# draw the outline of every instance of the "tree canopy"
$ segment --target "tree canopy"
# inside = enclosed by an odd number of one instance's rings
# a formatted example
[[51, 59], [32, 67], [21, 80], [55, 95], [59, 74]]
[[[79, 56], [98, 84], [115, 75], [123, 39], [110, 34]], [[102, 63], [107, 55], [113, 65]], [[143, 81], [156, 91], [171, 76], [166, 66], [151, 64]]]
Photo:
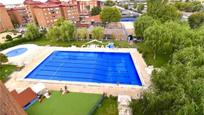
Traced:
[[99, 25], [98, 27], [94, 27], [91, 33], [92, 33], [93, 40], [94, 39], [103, 39], [104, 35], [104, 28], [100, 27]]
[[188, 19], [189, 25], [192, 27], [190, 28], [195, 28], [199, 27], [204, 24], [204, 12], [197, 12], [199, 13], [195, 13], [191, 15]]
[[114, 6], [115, 4], [115, 2], [111, 0], [106, 0], [108, 1], [105, 1], [104, 5], [107, 6]]
[[139, 17], [134, 23], [135, 33], [137, 37], [143, 37], [144, 35], [144, 33], [145, 29], [146, 29], [151, 26], [158, 22], [159, 21], [155, 20], [150, 16], [147, 16], [146, 15]]
[[88, 33], [88, 32], [87, 28], [81, 28], [77, 29], [77, 36], [78, 38], [84, 40], [82, 39], [87, 39]]
[[192, 45], [192, 42], [190, 37], [191, 32], [188, 26], [183, 25], [176, 22], [167, 22], [163, 24], [156, 24], [146, 29], [144, 33], [145, 43], [151, 49], [154, 55], [154, 59], [158, 53], [163, 54], [161, 53], [171, 55], [175, 52], [179, 50]]
[[104, 8], [103, 8], [100, 14], [100, 17], [103, 23], [106, 24], [104, 23], [116, 22], [120, 21], [121, 16], [120, 12], [117, 8], [113, 7], [106, 7]]
[[91, 10], [91, 14], [92, 16], [99, 15], [101, 11], [101, 8], [99, 7], [93, 7]]
[[38, 28], [35, 24], [31, 23], [26, 25], [26, 30], [24, 34], [24, 37], [29, 40], [33, 40], [40, 37], [41, 36]]
[[153, 17], [153, 18], [161, 20], [163, 22], [174, 20], [178, 20], [179, 19], [181, 14], [180, 13], [175, 6], [168, 4], [167, 5], [168, 1], [169, 0], [148, 0], [147, 3], [147, 13], [148, 15]]
[[53, 26], [48, 30], [46, 37], [49, 39], [56, 41], [69, 41], [74, 39], [75, 35], [76, 29], [73, 23], [72, 22], [61, 19], [59, 19], [59, 20], [55, 22]]
[[175, 5], [180, 11], [190, 12], [194, 12], [199, 11], [201, 10], [202, 6], [201, 2], [195, 1], [193, 2], [176, 2]]

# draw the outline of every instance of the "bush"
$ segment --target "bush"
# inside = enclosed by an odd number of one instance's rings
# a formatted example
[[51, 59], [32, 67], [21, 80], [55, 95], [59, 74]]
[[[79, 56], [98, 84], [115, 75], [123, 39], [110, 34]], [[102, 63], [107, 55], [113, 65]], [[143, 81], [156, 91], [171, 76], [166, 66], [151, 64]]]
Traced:
[[137, 8], [137, 10], [140, 14], [142, 11], [143, 9], [144, 11], [144, 4], [139, 4]]
[[23, 38], [20, 38], [16, 39], [12, 41], [7, 42], [2, 44], [0, 44], [0, 51], [5, 49], [11, 47], [18, 45], [27, 41], [29, 41], [27, 39]]
[[1, 53], [0, 54], [0, 65], [1, 67], [2, 63], [4, 63], [8, 62], [7, 56]]
[[6, 35], [6, 40], [8, 41], [12, 41], [13, 39], [11, 35]]
[[195, 28], [200, 27], [203, 23], [204, 25], [204, 12], [197, 12], [199, 13], [195, 13], [191, 15], [188, 19], [189, 24], [191, 28]]
[[179, 2], [175, 3], [175, 6], [181, 11], [189, 12], [193, 12], [200, 11], [202, 7], [201, 3], [199, 2]]

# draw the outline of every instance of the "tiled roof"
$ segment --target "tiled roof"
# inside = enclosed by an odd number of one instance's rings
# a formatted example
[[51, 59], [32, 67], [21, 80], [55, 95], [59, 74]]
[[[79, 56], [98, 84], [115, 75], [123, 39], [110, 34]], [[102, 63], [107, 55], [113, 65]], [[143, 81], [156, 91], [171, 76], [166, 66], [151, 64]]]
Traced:
[[85, 21], [92, 22], [92, 21], [95, 22], [101, 22], [100, 15], [95, 15], [97, 16], [91, 16], [85, 19]]
[[37, 5], [34, 7], [41, 8], [48, 8], [59, 7], [61, 5], [57, 4], [45, 3], [43, 4]]
[[42, 4], [42, 2], [38, 1], [29, 0], [25, 0], [24, 3], [25, 4], [34, 4], [32, 5], [37, 4], [35, 5], [39, 4]]
[[23, 107], [37, 97], [36, 93], [34, 92], [33, 91], [31, 88], [28, 88], [26, 89], [20, 93], [18, 94], [14, 89], [11, 93], [13, 97], [14, 97], [21, 107]]

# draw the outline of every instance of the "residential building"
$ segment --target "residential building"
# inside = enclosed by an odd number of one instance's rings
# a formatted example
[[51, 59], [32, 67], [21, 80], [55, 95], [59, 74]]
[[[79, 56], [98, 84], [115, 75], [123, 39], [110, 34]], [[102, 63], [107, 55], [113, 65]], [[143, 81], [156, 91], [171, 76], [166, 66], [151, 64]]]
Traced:
[[0, 32], [7, 30], [11, 30], [15, 28], [13, 26], [11, 20], [6, 9], [4, 5], [0, 3]]
[[79, 13], [77, 5], [77, 2], [74, 3], [70, 2], [68, 3], [63, 3], [61, 6], [63, 16], [66, 20], [70, 20], [76, 23], [77, 22], [79, 21]]
[[45, 28], [49, 27], [58, 19], [63, 17], [64, 19], [73, 21], [74, 22], [80, 21], [79, 20], [79, 15], [78, 11], [77, 2], [73, 0], [74, 1], [68, 2], [62, 2], [58, 0], [48, 0], [48, 1], [44, 3], [30, 0], [26, 0], [24, 3], [27, 8], [29, 16], [31, 21], [36, 23], [41, 27]]
[[62, 17], [62, 15], [61, 10], [59, 5], [53, 4], [43, 4], [35, 6], [34, 11], [35, 16], [37, 20], [39, 26], [44, 28], [49, 27], [56, 21], [58, 21], [56, 20]]
[[26, 12], [25, 7], [13, 7], [15, 8], [11, 8], [7, 10], [12, 22], [14, 26], [18, 26], [25, 25], [29, 20], [28, 21], [28, 16]]
[[29, 0], [25, 0], [24, 3], [25, 7], [28, 17], [28, 21], [31, 22], [37, 23], [37, 21], [34, 14], [34, 7], [37, 5], [43, 4], [41, 2], [37, 1]]
[[85, 16], [90, 15], [90, 12], [93, 7], [98, 7], [96, 6], [100, 7], [100, 2], [96, 0], [77, 0], [77, 1], [79, 12], [81, 16]]
[[1, 107], [0, 111], [0, 115], [27, 115], [27, 114], [23, 109], [17, 102], [7, 89], [1, 81], [0, 82], [0, 109]]

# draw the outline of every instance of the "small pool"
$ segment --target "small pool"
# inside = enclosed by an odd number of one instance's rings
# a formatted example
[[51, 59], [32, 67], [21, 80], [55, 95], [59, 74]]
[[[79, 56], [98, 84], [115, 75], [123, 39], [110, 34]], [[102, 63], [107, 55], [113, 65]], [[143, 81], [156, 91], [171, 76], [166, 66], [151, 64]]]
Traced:
[[116, 84], [137, 85], [141, 86], [142, 84], [140, 79], [136, 68], [134, 64], [131, 56], [130, 53], [112, 52], [92, 52], [72, 51], [55, 51], [51, 54], [32, 71], [24, 78], [27, 79], [32, 79], [51, 80], [64, 81], [85, 82], [105, 83]]
[[19, 48], [12, 50], [6, 53], [5, 55], [8, 57], [13, 57], [18, 56], [24, 53], [29, 49], [26, 48]]
[[121, 18], [121, 20], [119, 21], [124, 22], [133, 22], [137, 19], [135, 18]]

